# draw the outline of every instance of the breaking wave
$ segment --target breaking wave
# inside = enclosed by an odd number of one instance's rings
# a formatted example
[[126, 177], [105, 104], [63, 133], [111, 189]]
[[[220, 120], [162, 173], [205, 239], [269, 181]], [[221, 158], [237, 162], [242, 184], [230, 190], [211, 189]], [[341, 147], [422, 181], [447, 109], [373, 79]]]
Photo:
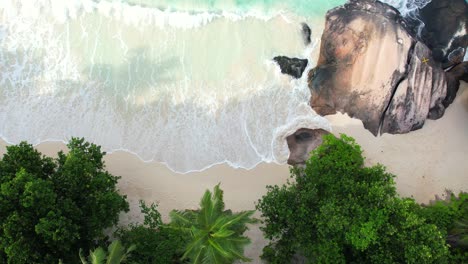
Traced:
[[[177, 9], [149, 1], [142, 3], [126, 3], [114, 1], [74, 1], [44, 0], [26, 1], [4, 0], [0, 2], [0, 110], [0, 137], [10, 143], [17, 143], [23, 140], [36, 144], [46, 141], [67, 141], [73, 136], [83, 137], [102, 146], [108, 152], [122, 150], [134, 153], [143, 160], [163, 162], [174, 171], [183, 173], [202, 170], [219, 163], [227, 163], [233, 167], [252, 168], [261, 162], [285, 163], [289, 155], [285, 138], [300, 127], [331, 129], [326, 119], [316, 115], [308, 105], [310, 95], [305, 75], [297, 81], [283, 75], [270, 59], [279, 54], [310, 59], [316, 57], [325, 11], [345, 1], [293, 1], [285, 7], [275, 2], [269, 7], [261, 6], [263, 2], [240, 1], [223, 11], [224, 3], [213, 1], [203, 10], [193, 10], [193, 5], [177, 3]], [[307, 22], [312, 28], [312, 44], [303, 47], [301, 32], [301, 22]], [[314, 10], [309, 17], [304, 14], [304, 6]], [[308, 70], [316, 63], [309, 60]]]

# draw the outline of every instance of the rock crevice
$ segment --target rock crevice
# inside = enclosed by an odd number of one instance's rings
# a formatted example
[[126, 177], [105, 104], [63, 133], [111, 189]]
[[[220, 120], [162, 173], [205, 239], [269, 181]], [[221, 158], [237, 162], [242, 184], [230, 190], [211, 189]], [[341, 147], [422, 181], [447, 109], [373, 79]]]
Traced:
[[399, 86], [407, 79], [410, 69], [409, 65], [410, 65], [414, 50], [416, 45], [416, 41], [413, 41], [409, 49], [407, 57], [407, 61], [404, 72], [392, 87], [392, 91], [389, 102], [388, 103], [383, 111], [379, 121], [379, 131], [376, 133], [378, 134], [382, 133], [382, 128], [386, 114], [388, 111], [391, 105], [396, 93]]

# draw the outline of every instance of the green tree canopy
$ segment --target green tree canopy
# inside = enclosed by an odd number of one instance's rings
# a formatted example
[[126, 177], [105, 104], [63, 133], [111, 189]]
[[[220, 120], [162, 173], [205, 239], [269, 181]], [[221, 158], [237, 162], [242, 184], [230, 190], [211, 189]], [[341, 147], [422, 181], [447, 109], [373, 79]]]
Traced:
[[9, 146], [6, 153], [0, 161], [0, 262], [5, 261], [9, 263], [58, 263], [60, 258], [66, 263], [75, 263], [79, 261], [77, 251], [80, 248], [87, 250], [94, 246], [94, 241], [103, 238], [103, 229], [117, 224], [120, 211], [128, 211], [128, 204], [125, 196], [120, 195], [117, 191], [116, 185], [119, 178], [105, 171], [103, 159], [104, 154], [99, 146], [85, 142], [84, 139], [73, 138], [68, 145], [69, 150], [67, 154], [59, 151], [57, 159], [43, 156], [29, 144], [23, 142], [18, 145]]
[[182, 263], [180, 259], [182, 255], [188, 236], [176, 230], [169, 228], [163, 228], [161, 216], [157, 209], [157, 204], [152, 203], [149, 207], [141, 200], [140, 205], [141, 211], [144, 216], [144, 220], [143, 224], [139, 224], [133, 223], [126, 227], [122, 227], [117, 230], [115, 234], [122, 242], [124, 246], [130, 247], [135, 244], [136, 248], [127, 258], [127, 263], [136, 264], [159, 264]]
[[311, 263], [446, 263], [448, 258], [448, 248], [440, 231], [435, 225], [426, 223], [425, 219], [418, 214], [419, 205], [413, 200], [399, 198], [395, 190], [394, 176], [386, 172], [383, 166], [365, 167], [361, 149], [352, 138], [342, 135], [340, 139], [327, 134], [322, 145], [312, 152], [312, 156], [306, 163], [305, 169], [291, 169], [293, 180], [282, 186], [269, 186], [267, 194], [258, 202], [257, 209], [261, 211], [264, 218], [263, 232], [271, 242], [264, 250], [263, 258], [272, 263], [289, 263], [295, 253], [303, 256]]
[[448, 190], [448, 193], [447, 199], [443, 200], [438, 200], [428, 205], [423, 206], [419, 212], [426, 219], [428, 223], [432, 223], [438, 226], [450, 246], [451, 258], [451, 263], [468, 263], [468, 193], [464, 192], [460, 192], [457, 196]]

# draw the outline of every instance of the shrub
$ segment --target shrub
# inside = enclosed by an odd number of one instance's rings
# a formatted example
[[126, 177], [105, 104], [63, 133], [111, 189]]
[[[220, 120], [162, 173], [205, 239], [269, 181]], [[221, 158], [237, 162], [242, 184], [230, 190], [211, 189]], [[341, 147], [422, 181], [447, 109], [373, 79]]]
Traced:
[[179, 260], [183, 253], [183, 249], [186, 242], [184, 236], [178, 231], [166, 228], [162, 228], [161, 216], [157, 210], [157, 206], [153, 204], [149, 207], [142, 201], [140, 201], [140, 207], [145, 219], [143, 224], [130, 224], [129, 227], [119, 229], [116, 234], [125, 246], [135, 245], [136, 249], [128, 258], [128, 263], [155, 264], [180, 263]]
[[442, 230], [448, 231], [455, 227], [455, 221], [463, 218], [468, 216], [468, 193], [463, 192], [459, 193], [458, 197], [451, 192], [448, 192], [449, 197], [445, 200], [441, 200], [439, 199], [428, 205], [422, 207], [420, 214], [428, 220], [428, 222], [432, 223], [436, 225]]
[[125, 198], [117, 192], [116, 185], [119, 177], [114, 176], [104, 170], [103, 157], [105, 153], [100, 151], [100, 147], [86, 142], [82, 139], [73, 138], [68, 145], [69, 153], [58, 152], [58, 159], [44, 157], [30, 145], [24, 142], [14, 146], [9, 146], [6, 153], [0, 161], [0, 211], [3, 215], [0, 219], [0, 253], [5, 259], [0, 261], [11, 263], [58, 263], [60, 258], [65, 263], [75, 263], [79, 261], [77, 251], [80, 248], [87, 250], [94, 246], [94, 241], [104, 238], [102, 230], [116, 224], [121, 211], [128, 211], [128, 204]]
[[438, 200], [431, 204], [422, 207], [419, 213], [422, 217], [426, 218], [428, 223], [431, 223], [437, 225], [450, 245], [451, 263], [468, 263], [468, 193], [460, 192], [458, 197], [449, 191], [449, 196], [447, 200]]
[[201, 200], [199, 210], [172, 211], [170, 214], [171, 220], [169, 227], [182, 232], [189, 237], [182, 260], [189, 259], [191, 263], [232, 263], [236, 260], [251, 261], [243, 255], [244, 247], [250, 243], [250, 239], [242, 235], [247, 229], [246, 224], [257, 222], [251, 217], [255, 211], [245, 211], [237, 213], [233, 213], [229, 210], [224, 210], [223, 191], [216, 185], [212, 194], [208, 189]]
[[313, 151], [311, 157], [306, 163], [305, 169], [291, 169], [293, 181], [281, 186], [269, 186], [267, 194], [258, 202], [257, 209], [261, 211], [265, 225], [262, 229], [265, 235], [271, 242], [264, 250], [262, 258], [272, 263], [290, 263], [294, 254], [301, 254], [311, 263], [447, 263], [448, 249], [440, 231], [435, 225], [426, 223], [424, 218], [419, 215], [420, 206], [410, 199], [402, 199], [397, 196], [393, 177], [380, 165], [372, 167], [364, 167], [364, 159], [360, 148], [353, 139], [344, 135], [337, 139], [332, 135], [325, 135], [323, 144]]

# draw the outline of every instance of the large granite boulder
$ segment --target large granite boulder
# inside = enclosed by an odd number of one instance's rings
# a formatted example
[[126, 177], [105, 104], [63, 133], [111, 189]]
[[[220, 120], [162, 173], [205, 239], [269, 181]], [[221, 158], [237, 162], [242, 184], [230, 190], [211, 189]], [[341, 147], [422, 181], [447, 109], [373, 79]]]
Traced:
[[291, 135], [286, 138], [288, 146], [290, 153], [287, 163], [291, 165], [301, 166], [306, 164], [305, 163], [310, 157], [310, 152], [322, 144], [322, 136], [331, 133], [323, 129], [317, 129], [299, 128], [295, 133]]
[[386, 111], [382, 120], [381, 133], [405, 133], [422, 127], [427, 117], [434, 119], [440, 118], [444, 113], [445, 108], [442, 103], [443, 100], [446, 96], [447, 89], [445, 73], [442, 69], [434, 65], [430, 60], [425, 62], [424, 58], [430, 58], [430, 51], [425, 45], [417, 41], [410, 57], [410, 60], [407, 66], [407, 75], [398, 86]]
[[311, 93], [311, 106], [318, 113], [322, 115], [334, 114], [338, 111], [362, 120], [364, 127], [375, 135], [382, 133], [405, 133], [422, 127], [426, 118], [441, 118], [445, 109], [443, 102], [450, 87], [445, 73], [438, 62], [433, 60], [431, 50], [413, 35], [406, 22], [397, 10], [390, 6], [374, 0], [352, 0], [343, 6], [331, 10], [327, 13], [325, 29], [322, 38], [319, 60], [316, 67], [309, 72], [308, 80]]
[[433, 52], [434, 59], [443, 63], [443, 67], [446, 68], [462, 62], [464, 56], [468, 45], [468, 3], [464, 0], [433, 0], [425, 6], [419, 13], [418, 19], [422, 21], [424, 25], [421, 32], [421, 39]]
[[447, 82], [447, 88], [448, 86], [447, 94], [446, 98], [442, 102], [445, 107], [448, 107], [454, 100], [458, 91], [460, 84], [460, 80], [462, 80], [466, 82], [468, 82], [468, 62], [463, 62], [453, 67], [450, 71], [446, 72]]
[[279, 65], [279, 66], [283, 74], [287, 74], [297, 79], [301, 77], [306, 67], [307, 67], [308, 61], [307, 59], [291, 58], [284, 56], [277, 56], [272, 59]]

